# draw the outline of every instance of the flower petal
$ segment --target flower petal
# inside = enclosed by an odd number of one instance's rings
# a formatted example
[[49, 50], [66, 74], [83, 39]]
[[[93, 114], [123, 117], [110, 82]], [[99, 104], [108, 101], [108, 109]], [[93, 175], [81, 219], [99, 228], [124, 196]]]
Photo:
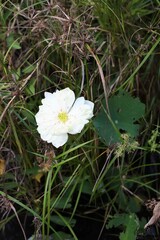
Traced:
[[60, 135], [56, 136], [56, 135], [52, 137], [52, 142], [51, 140], [52, 145], [56, 147], [57, 148], [64, 145], [67, 141], [68, 139], [68, 134], [62, 134], [64, 135]]
[[49, 142], [47, 143], [52, 143], [54, 147], [55, 146], [57, 148], [63, 145], [67, 142], [68, 138], [68, 134], [67, 133], [59, 135], [53, 135], [50, 130], [46, 128], [46, 129], [43, 128], [42, 130], [39, 126], [37, 129], [40, 134], [42, 140]]
[[74, 92], [70, 89], [68, 88], [66, 88], [58, 92], [56, 97], [58, 98], [60, 106], [60, 109], [62, 106], [62, 109], [68, 112], [72, 106], [75, 100], [75, 96]]
[[44, 106], [44, 108], [49, 108], [51, 112], [52, 111], [54, 112], [58, 111], [59, 107], [59, 100], [58, 102], [55, 94], [57, 93], [52, 93], [46, 92], [44, 93], [45, 97], [46, 98], [42, 99], [42, 106]]
[[84, 97], [79, 97], [75, 102], [70, 112], [70, 113], [75, 115], [79, 117], [77, 118], [88, 119], [89, 119], [93, 117], [93, 113], [94, 103], [93, 103], [90, 101], [84, 99]]
[[88, 121], [92, 116], [93, 118], [93, 112], [94, 104], [91, 102], [84, 99], [84, 97], [79, 97], [75, 102], [70, 112], [69, 113], [70, 127], [68, 131], [68, 133], [73, 134], [80, 133], [82, 130], [85, 124], [86, 124], [90, 121]]
[[68, 129], [68, 133], [71, 134], [76, 134], [81, 132], [85, 125], [86, 124], [90, 121], [87, 120], [77, 119], [73, 118], [72, 121], [71, 125], [70, 123], [70, 128]]
[[42, 105], [46, 108], [50, 108], [50, 111], [56, 112], [61, 110], [68, 112], [72, 106], [75, 100], [75, 96], [74, 92], [70, 89], [68, 88], [66, 88], [62, 90], [56, 90], [56, 92], [52, 93], [46, 92], [44, 93], [45, 97], [46, 98], [42, 99]]

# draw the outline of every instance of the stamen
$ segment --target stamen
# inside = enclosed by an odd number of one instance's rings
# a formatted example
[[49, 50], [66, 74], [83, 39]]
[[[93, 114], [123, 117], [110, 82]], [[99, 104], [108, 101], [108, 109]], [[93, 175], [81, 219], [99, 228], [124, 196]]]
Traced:
[[68, 116], [66, 112], [60, 112], [58, 115], [59, 120], [63, 123], [66, 123], [68, 119]]

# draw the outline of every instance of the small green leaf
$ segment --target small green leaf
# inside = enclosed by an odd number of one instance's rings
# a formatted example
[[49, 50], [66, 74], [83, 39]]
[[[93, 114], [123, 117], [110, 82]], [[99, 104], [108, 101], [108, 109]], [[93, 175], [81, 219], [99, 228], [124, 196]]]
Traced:
[[7, 38], [7, 45], [9, 48], [20, 49], [21, 49], [21, 48], [20, 44], [19, 44], [17, 39], [14, 39], [14, 35], [12, 34], [10, 34]]
[[[9, 190], [14, 189], [19, 187], [18, 183], [14, 182], [5, 182], [7, 183], [3, 183], [3, 188], [6, 190]], [[0, 187], [2, 187], [1, 185], [0, 183]]]
[[27, 74], [25, 73], [31, 73], [35, 68], [35, 66], [34, 65], [30, 65], [28, 66], [23, 69], [23, 73]]
[[121, 137], [120, 132], [122, 131], [126, 132], [132, 137], [136, 137], [138, 134], [139, 128], [139, 124], [135, 123], [136, 121], [144, 115], [145, 110], [145, 106], [144, 104], [140, 102], [138, 98], [133, 98], [129, 93], [122, 91], [117, 95], [111, 97], [108, 102], [109, 107], [109, 111], [110, 113], [108, 115], [105, 109], [105, 101], [102, 102], [102, 107], [99, 113], [95, 118], [93, 121], [95, 127], [99, 135], [106, 145], [115, 144], [113, 143], [121, 142]]
[[25, 108], [21, 108], [21, 112], [24, 119], [26, 118], [28, 122], [34, 124], [35, 123], [35, 119], [34, 115], [29, 109]]
[[35, 93], [35, 89], [36, 79], [32, 78], [29, 82], [26, 88], [25, 89], [27, 94], [30, 95], [34, 95]]
[[21, 47], [17, 40], [15, 40], [12, 44], [12, 48], [17, 49], [21, 49]]
[[86, 180], [87, 181], [84, 181], [82, 189], [82, 193], [88, 194], [91, 195], [92, 193], [93, 186], [91, 186], [90, 182]]

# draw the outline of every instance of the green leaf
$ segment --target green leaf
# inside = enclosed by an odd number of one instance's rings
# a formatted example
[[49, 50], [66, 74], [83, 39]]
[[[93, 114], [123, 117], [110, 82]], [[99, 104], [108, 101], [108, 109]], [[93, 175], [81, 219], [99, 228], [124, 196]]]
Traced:
[[91, 195], [92, 193], [92, 191], [93, 187], [89, 181], [85, 180], [83, 184], [82, 190], [82, 194], [83, 193]]
[[135, 213], [140, 211], [141, 207], [141, 205], [137, 198], [133, 197], [130, 197], [129, 200], [128, 204], [128, 208], [130, 211]]
[[26, 93], [29, 95], [34, 95], [35, 93], [35, 89], [36, 79], [32, 78], [32, 80], [31, 78], [26, 88], [25, 89]]
[[123, 231], [120, 235], [120, 240], [136, 240], [138, 225], [138, 223], [133, 214], [129, 215], [128, 215], [126, 219], [126, 229], [124, 233]]
[[1, 189], [4, 188], [6, 190], [17, 189], [19, 186], [19, 184], [15, 182], [5, 182], [5, 184], [4, 182], [2, 186], [0, 183], [0, 187]]
[[135, 137], [138, 135], [139, 129], [139, 124], [135, 123], [136, 121], [144, 115], [145, 110], [145, 106], [144, 104], [140, 102], [138, 98], [133, 98], [129, 93], [122, 91], [117, 95], [111, 97], [108, 102], [109, 108], [109, 114], [107, 114], [105, 106], [105, 101], [102, 102], [102, 107], [99, 113], [95, 118], [93, 121], [95, 127], [99, 135], [106, 145], [115, 144], [113, 143], [121, 142], [121, 136], [120, 131], [127, 132], [131, 137]]
[[71, 219], [71, 221], [69, 217], [60, 217], [56, 215], [52, 216], [51, 217], [51, 221], [58, 225], [66, 227], [64, 226], [66, 226], [66, 222], [69, 223], [70, 226], [73, 227], [74, 227], [75, 223], [76, 225], [76, 220], [75, 219]]
[[[72, 199], [68, 199], [68, 195], [66, 194], [64, 194], [62, 198], [61, 197], [58, 201], [57, 200], [55, 205], [54, 203], [54, 207], [57, 209], [67, 209], [71, 208], [71, 202], [70, 204], [71, 200]], [[53, 198], [52, 201], [54, 202], [56, 199], [57, 198]]]
[[26, 73], [24, 74], [29, 73], [30, 73], [35, 70], [35, 65], [30, 65], [32, 64], [29, 65], [23, 69], [23, 73]]
[[21, 47], [17, 40], [17, 38], [15, 41], [14, 36], [15, 35], [11, 34], [7, 37], [7, 46], [10, 48], [17, 49], [21, 49]]
[[55, 232], [53, 235], [53, 239], [56, 240], [74, 240], [74, 238], [69, 234], [65, 233], [61, 231], [57, 232], [57, 235]]
[[27, 119], [28, 122], [33, 124], [34, 126], [35, 122], [35, 118], [34, 115], [29, 109], [21, 107], [21, 113], [23, 118], [26, 119]]
[[122, 226], [124, 227], [124, 231], [120, 233], [120, 240], [136, 240], [137, 232], [137, 231], [139, 227], [139, 223], [138, 219], [135, 214], [117, 214], [113, 216], [113, 217], [109, 222], [106, 227], [107, 229], [110, 228]]

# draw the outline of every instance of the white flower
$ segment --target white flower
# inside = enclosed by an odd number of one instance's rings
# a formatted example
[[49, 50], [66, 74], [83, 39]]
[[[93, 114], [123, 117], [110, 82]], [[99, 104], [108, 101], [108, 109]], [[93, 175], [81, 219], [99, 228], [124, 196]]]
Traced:
[[63, 89], [59, 91], [59, 90], [53, 93], [45, 92], [45, 97], [42, 101], [42, 105], [39, 107], [39, 111], [35, 116], [38, 127], [37, 129], [41, 136], [43, 140], [53, 144], [57, 148], [63, 145], [67, 142], [68, 138], [68, 134], [76, 134], [81, 132], [85, 124], [87, 124], [93, 116], [93, 112], [94, 104], [90, 101], [84, 99], [84, 97], [80, 97], [75, 100], [75, 95], [73, 91], [68, 88]]

